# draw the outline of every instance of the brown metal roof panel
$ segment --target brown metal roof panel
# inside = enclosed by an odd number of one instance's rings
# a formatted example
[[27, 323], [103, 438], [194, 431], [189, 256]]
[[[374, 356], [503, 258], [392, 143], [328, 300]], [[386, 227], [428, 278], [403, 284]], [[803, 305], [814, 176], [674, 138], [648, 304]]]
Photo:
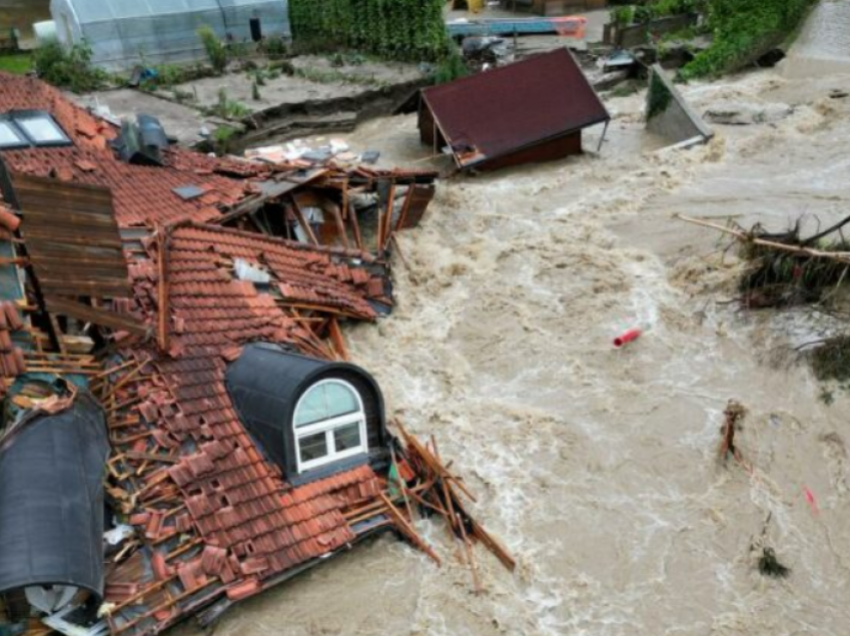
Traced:
[[128, 269], [112, 204], [112, 193], [105, 188], [19, 174], [14, 174], [12, 179], [14, 193], [23, 216], [21, 232], [43, 292], [48, 294], [53, 292], [100, 297], [128, 297], [132, 295]]
[[423, 90], [424, 103], [432, 112], [442, 133], [453, 147], [458, 161], [463, 165], [471, 165], [498, 157], [521, 148], [596, 124], [610, 120], [610, 116], [568, 49], [562, 48], [503, 67]]

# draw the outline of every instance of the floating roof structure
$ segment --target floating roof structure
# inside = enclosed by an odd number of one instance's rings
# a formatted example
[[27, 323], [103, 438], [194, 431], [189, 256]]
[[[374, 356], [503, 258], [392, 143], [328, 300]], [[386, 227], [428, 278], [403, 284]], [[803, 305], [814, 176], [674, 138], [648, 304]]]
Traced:
[[584, 128], [609, 121], [610, 115], [568, 49], [562, 48], [509, 65], [423, 90], [420, 108], [419, 125], [422, 141], [439, 149], [448, 145], [459, 168], [489, 170], [522, 163], [550, 160], [582, 152], [581, 132]]

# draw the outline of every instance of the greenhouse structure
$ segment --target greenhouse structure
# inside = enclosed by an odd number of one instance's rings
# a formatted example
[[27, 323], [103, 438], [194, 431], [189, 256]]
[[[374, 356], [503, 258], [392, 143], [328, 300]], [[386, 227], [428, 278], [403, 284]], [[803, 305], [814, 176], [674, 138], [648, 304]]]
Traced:
[[250, 41], [261, 35], [291, 37], [287, 0], [51, 0], [51, 13], [55, 22], [59, 41], [66, 47], [86, 41], [93, 51], [92, 62], [99, 67], [111, 71], [128, 70], [139, 64], [150, 65], [186, 62], [204, 59], [205, 52], [197, 32], [200, 27], [208, 25], [224, 40], [239, 42]]

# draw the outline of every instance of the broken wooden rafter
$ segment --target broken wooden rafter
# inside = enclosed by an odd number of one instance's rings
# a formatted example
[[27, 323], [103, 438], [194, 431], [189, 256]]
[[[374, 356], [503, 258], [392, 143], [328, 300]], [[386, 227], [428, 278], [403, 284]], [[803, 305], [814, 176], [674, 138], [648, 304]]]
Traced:
[[439, 506], [445, 512], [444, 516], [451, 528], [456, 529], [456, 536], [465, 541], [473, 538], [479, 541], [502, 562], [507, 569], [513, 571], [517, 563], [504, 546], [487, 532], [467, 511], [455, 488], [474, 501], [467, 488], [442, 463], [438, 457], [416, 438], [408, 432], [397, 419], [395, 424], [407, 445], [407, 455], [411, 465], [419, 468], [418, 474], [424, 482], [424, 487], [418, 488], [414, 487], [408, 490], [417, 499], [437, 498]]
[[297, 221], [304, 231], [311, 243], [315, 246], [319, 246], [320, 244], [313, 231], [312, 227], [304, 215], [302, 210], [295, 197], [293, 195], [290, 199], [292, 205], [292, 209]]
[[394, 522], [396, 527], [419, 549], [431, 558], [439, 567], [441, 564], [441, 559], [425, 541], [418, 534], [411, 524], [395, 506], [385, 493], [379, 493], [380, 497], [387, 506], [387, 511]]
[[758, 238], [746, 232], [700, 219], [677, 214], [674, 218], [693, 224], [712, 229], [734, 237], [739, 241], [800, 256], [832, 260], [837, 262], [850, 264], [850, 252], [834, 252], [819, 250], [811, 248], [782, 243], [765, 239]]
[[[148, 334], [145, 325], [132, 318], [106, 310], [93, 307], [69, 298], [63, 298], [56, 296], [46, 296], [45, 301], [47, 311], [52, 315], [57, 314], [69, 316], [85, 322], [89, 322], [112, 329], [126, 331], [133, 335], [144, 337]], [[64, 348], [60, 337], [60, 349]]]

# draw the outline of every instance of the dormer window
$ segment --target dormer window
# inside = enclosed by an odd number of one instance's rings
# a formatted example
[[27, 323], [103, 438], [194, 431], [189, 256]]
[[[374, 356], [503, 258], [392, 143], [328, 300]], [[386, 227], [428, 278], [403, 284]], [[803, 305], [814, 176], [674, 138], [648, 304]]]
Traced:
[[33, 147], [45, 147], [70, 145], [71, 141], [51, 115], [42, 111], [12, 111], [0, 116], [0, 150]]
[[299, 472], [352, 456], [367, 451], [366, 434], [366, 417], [361, 397], [355, 388], [344, 380], [328, 379], [316, 383], [303, 394], [296, 407], [294, 421], [298, 466]]
[[307, 357], [274, 344], [255, 343], [245, 346], [239, 357], [228, 365], [226, 372], [226, 386], [241, 421], [269, 459], [280, 467], [285, 478], [290, 484], [306, 483], [364, 463], [383, 465], [389, 456], [383, 399], [377, 383], [366, 371], [352, 364]]

